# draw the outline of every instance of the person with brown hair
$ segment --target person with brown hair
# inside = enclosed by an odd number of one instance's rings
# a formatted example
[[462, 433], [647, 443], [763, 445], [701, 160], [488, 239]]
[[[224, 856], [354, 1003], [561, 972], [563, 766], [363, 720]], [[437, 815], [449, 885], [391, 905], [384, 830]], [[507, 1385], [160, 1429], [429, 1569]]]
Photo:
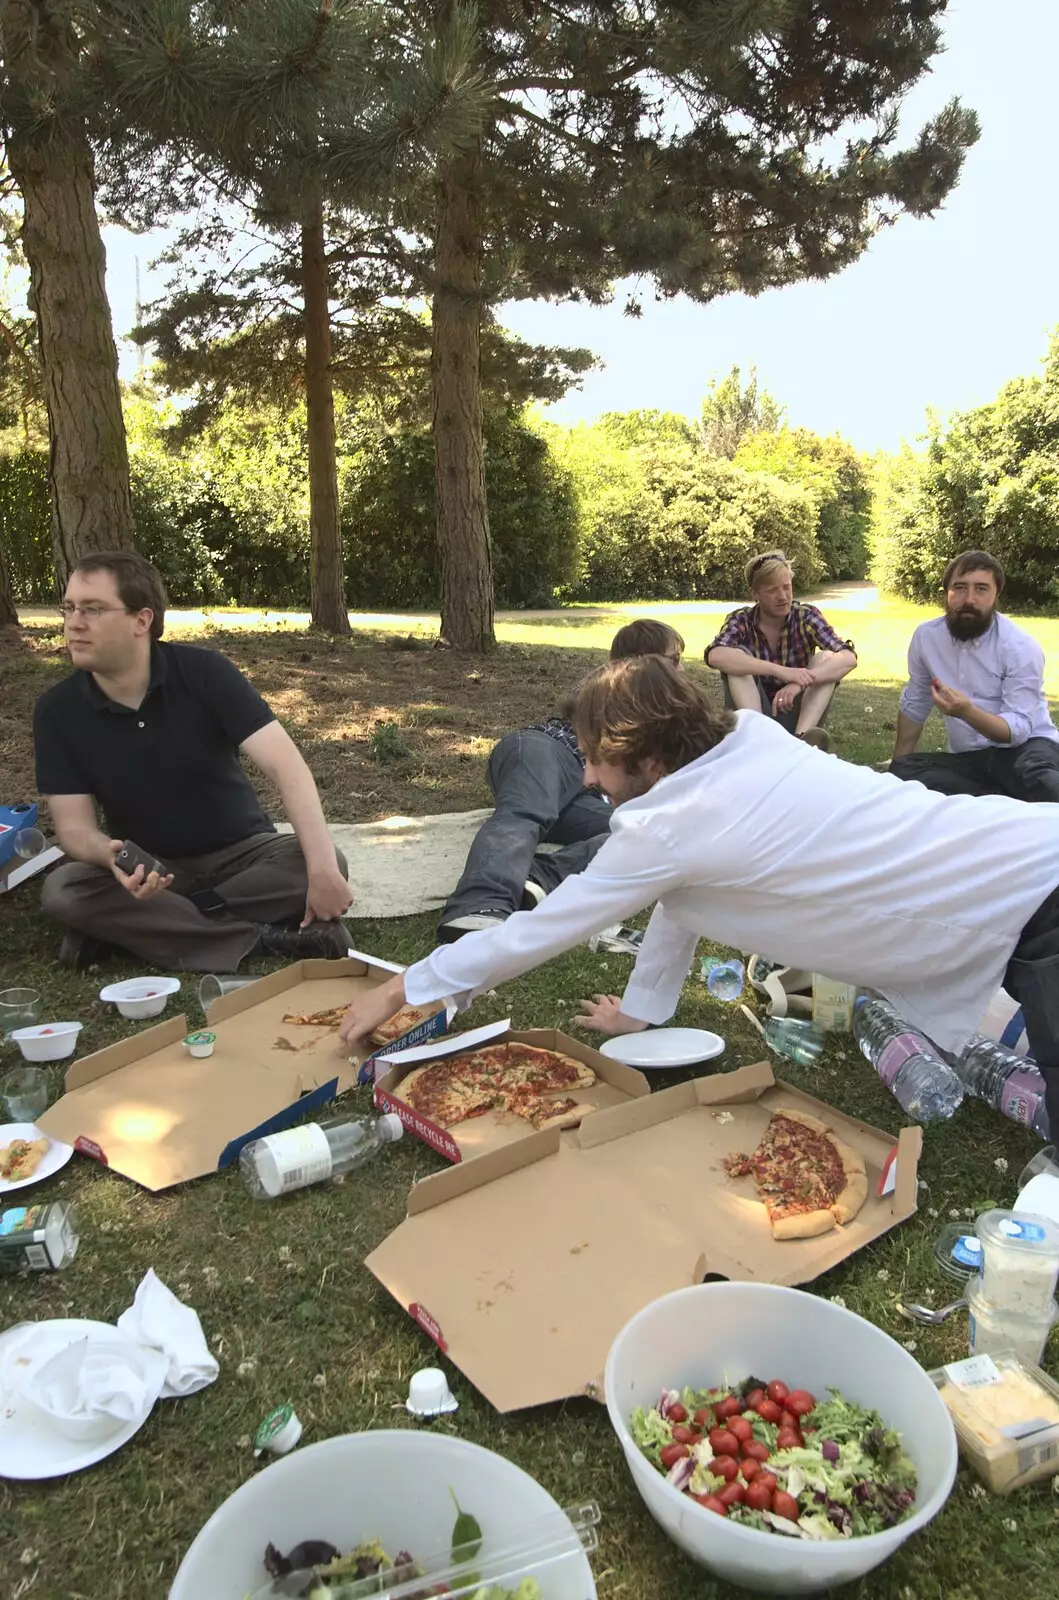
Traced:
[[654, 904], [653, 914], [623, 997], [597, 995], [574, 1020], [614, 1035], [666, 1022], [675, 1011], [700, 936], [880, 991], [905, 1018], [949, 1052], [963, 1049], [1001, 982], [1023, 1007], [1031, 1051], [1048, 1082], [1048, 1113], [1059, 1126], [1059, 815], [1001, 797], [950, 799], [852, 763], [832, 761], [756, 713], [716, 710], [701, 685], [657, 656], [612, 663], [590, 676], [577, 697], [573, 721], [586, 759], [585, 783], [599, 785], [615, 804], [609, 837], [583, 872], [563, 883], [532, 915], [514, 914], [501, 925], [440, 949], [350, 1006], [339, 1033], [354, 1045], [406, 1001], [420, 1006], [449, 996], [465, 1008], [477, 995], [538, 965]]
[[[901, 695], [891, 773], [900, 779], [917, 781], [941, 793], [978, 796], [1002, 793], [1028, 802], [1059, 801], [1059, 732], [1052, 720], [1043, 685], [1044, 655], [1038, 643], [996, 609], [1006, 581], [1002, 564], [988, 552], [971, 549], [949, 562], [942, 580], [945, 613], [916, 627], [908, 651], [909, 679]], [[948, 753], [914, 753], [927, 718], [936, 707], [946, 723]]]
[[753, 605], [732, 611], [705, 653], [705, 663], [721, 673], [725, 707], [764, 712], [797, 737], [826, 750], [830, 747], [829, 736], [823, 727], [837, 683], [858, 665], [852, 640], [841, 640], [816, 606], [793, 599], [793, 568], [782, 550], [775, 550], [751, 557], [744, 570]]
[[[518, 909], [531, 909], [567, 877], [584, 869], [608, 834], [611, 810], [608, 800], [584, 787], [584, 761], [566, 707], [540, 723], [508, 733], [492, 748], [485, 773], [496, 803], [493, 815], [483, 824], [471, 846], [463, 873], [442, 911], [437, 932], [440, 942], [453, 942], [468, 933], [497, 925]], [[638, 618], [619, 629], [611, 642], [611, 660], [656, 653], [680, 666], [685, 641], [671, 626], [652, 618]], [[561, 847], [551, 852], [537, 852], [542, 843]]]
[[[167, 597], [160, 573], [136, 552], [118, 551], [85, 556], [71, 571], [62, 605], [67, 646], [76, 671], [39, 697], [33, 714], [38, 788], [48, 801], [56, 837], [69, 859], [45, 878], [42, 909], [67, 929], [58, 958], [65, 965], [88, 966], [117, 948], [174, 971], [232, 971], [256, 948], [290, 958], [344, 956], [351, 941], [340, 919], [352, 901], [343, 861], [333, 846], [311, 772], [269, 706], [238, 669], [218, 650], [162, 641]], [[239, 762], [242, 754], [276, 784], [295, 832], [278, 835]], [[121, 861], [125, 844], [136, 847], [137, 861]], [[107, 831], [96, 820], [101, 808]]]

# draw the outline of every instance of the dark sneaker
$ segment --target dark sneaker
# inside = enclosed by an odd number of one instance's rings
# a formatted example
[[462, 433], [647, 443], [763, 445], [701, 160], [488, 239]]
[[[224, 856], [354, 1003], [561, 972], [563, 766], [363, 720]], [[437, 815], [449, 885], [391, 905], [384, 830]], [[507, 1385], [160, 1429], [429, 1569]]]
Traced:
[[826, 730], [820, 727], [812, 727], [797, 735], [801, 740], [807, 744], [819, 749], [825, 753], [829, 753], [831, 748], [830, 737]]
[[84, 970], [112, 959], [120, 953], [115, 945], [69, 928], [64, 935], [58, 956], [59, 965], [78, 970]]
[[522, 910], [530, 910], [535, 908], [546, 896], [547, 891], [540, 884], [529, 878], [525, 883], [520, 908]]
[[304, 928], [283, 928], [273, 924], [262, 925], [260, 936], [260, 948], [268, 954], [280, 956], [291, 961], [306, 959], [343, 959], [352, 945], [352, 937], [342, 921], [314, 921]]
[[439, 925], [437, 935], [439, 943], [453, 943], [467, 933], [501, 925], [506, 919], [506, 915], [498, 912], [489, 911], [485, 912], [466, 914]]

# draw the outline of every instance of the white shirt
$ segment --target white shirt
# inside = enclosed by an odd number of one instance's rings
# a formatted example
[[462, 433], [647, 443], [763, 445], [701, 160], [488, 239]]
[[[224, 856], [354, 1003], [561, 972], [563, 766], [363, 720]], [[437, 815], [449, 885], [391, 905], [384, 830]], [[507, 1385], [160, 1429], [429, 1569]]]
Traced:
[[[944, 615], [920, 624], [913, 633], [908, 652], [909, 680], [900, 697], [900, 710], [916, 723], [925, 723], [932, 709], [931, 677], [963, 691], [976, 707], [1005, 719], [1010, 729], [1010, 746], [1019, 746], [1032, 737], [1059, 741], [1059, 732], [1053, 724], [1043, 687], [1044, 653], [1031, 635], [997, 612], [988, 630], [975, 640], [959, 641], [953, 638]], [[945, 718], [949, 752], [1008, 747], [985, 737], [960, 718]]]
[[496, 928], [468, 934], [407, 969], [406, 999], [416, 1005], [451, 996], [463, 1008], [480, 992], [533, 968], [658, 901], [621, 1005], [626, 1015], [655, 1024], [673, 1016], [699, 936], [844, 981], [876, 988], [907, 1018], [945, 1049], [961, 1050], [1002, 981], [1008, 960], [1031, 914], [1059, 882], [1059, 806], [992, 797], [950, 797], [826, 755], [795, 739], [758, 712], [739, 712], [735, 730], [709, 752], [658, 782], [647, 794], [615, 809], [609, 838], [583, 873], [568, 878], [533, 911], [517, 913]]

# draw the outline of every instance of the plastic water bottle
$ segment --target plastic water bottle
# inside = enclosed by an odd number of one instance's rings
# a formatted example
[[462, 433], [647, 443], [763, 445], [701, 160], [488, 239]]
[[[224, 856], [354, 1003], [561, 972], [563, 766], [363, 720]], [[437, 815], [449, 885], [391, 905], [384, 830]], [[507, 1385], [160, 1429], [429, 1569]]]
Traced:
[[396, 1114], [391, 1113], [378, 1117], [343, 1118], [320, 1124], [310, 1124], [263, 1137], [246, 1145], [240, 1155], [240, 1169], [251, 1195], [258, 1200], [276, 1198], [291, 1191], [344, 1174], [364, 1164], [386, 1145], [401, 1139], [404, 1125]]
[[992, 1038], [977, 1033], [959, 1057], [950, 1057], [954, 1070], [968, 1091], [1012, 1120], [1030, 1128], [1045, 1140], [1049, 1137], [1049, 1122], [1045, 1105], [1045, 1081], [1033, 1063]]
[[907, 1114], [917, 1122], [952, 1118], [964, 1099], [964, 1084], [928, 1038], [902, 1019], [886, 1001], [860, 996], [854, 1004], [853, 1031], [862, 1053]]

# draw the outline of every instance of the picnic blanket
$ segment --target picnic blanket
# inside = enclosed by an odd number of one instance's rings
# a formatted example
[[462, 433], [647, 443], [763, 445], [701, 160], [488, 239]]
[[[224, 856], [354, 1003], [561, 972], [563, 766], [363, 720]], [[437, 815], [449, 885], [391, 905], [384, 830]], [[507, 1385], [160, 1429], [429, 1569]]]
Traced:
[[[332, 824], [329, 832], [348, 861], [348, 879], [356, 897], [344, 920], [409, 916], [440, 909], [460, 878], [471, 842], [483, 821], [492, 814], [491, 808], [416, 817], [396, 816], [360, 825]], [[291, 832], [288, 824], [279, 824], [280, 831]]]

